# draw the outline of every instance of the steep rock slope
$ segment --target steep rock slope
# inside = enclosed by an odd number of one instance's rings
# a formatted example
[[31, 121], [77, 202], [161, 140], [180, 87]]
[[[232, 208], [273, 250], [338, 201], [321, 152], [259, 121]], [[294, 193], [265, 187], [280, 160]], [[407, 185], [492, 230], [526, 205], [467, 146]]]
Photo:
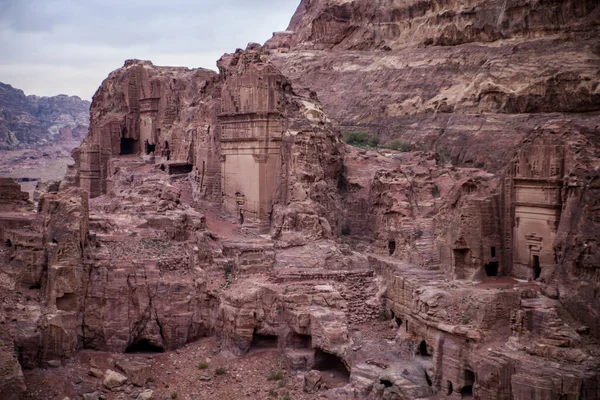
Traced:
[[83, 100], [76, 96], [61, 95], [50, 97], [26, 96], [22, 90], [16, 89], [9, 85], [0, 82], [0, 149], [8, 150], [22, 146], [49, 144], [58, 140], [83, 139], [87, 134], [89, 123], [89, 112], [90, 102]]
[[[508, 158], [525, 133], [542, 123], [557, 118], [556, 113], [568, 113], [567, 122], [580, 124], [592, 129], [598, 125], [597, 115], [600, 110], [600, 54], [598, 44], [600, 9], [598, 1], [443, 1], [323, 1], [302, 1], [286, 32], [277, 33], [265, 46], [272, 50], [271, 60], [298, 86], [313, 89], [323, 103], [325, 112], [346, 130], [357, 130], [380, 136], [385, 141], [396, 138], [431, 149], [444, 148], [461, 164], [496, 169], [502, 165], [477, 154], [498, 154], [500, 159]], [[488, 146], [501, 140], [502, 146]]]

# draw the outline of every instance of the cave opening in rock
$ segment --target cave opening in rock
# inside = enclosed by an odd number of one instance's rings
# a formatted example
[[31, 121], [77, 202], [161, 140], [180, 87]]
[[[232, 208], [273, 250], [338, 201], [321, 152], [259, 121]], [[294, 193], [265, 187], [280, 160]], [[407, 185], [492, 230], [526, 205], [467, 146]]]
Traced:
[[61, 297], [56, 298], [56, 305], [57, 309], [64, 311], [75, 311], [77, 307], [77, 296], [73, 293], [67, 293], [69, 294], [65, 294]]
[[7, 239], [5, 242], [6, 247], [12, 247], [12, 243], [10, 239]]
[[499, 266], [498, 262], [494, 261], [495, 262], [491, 262], [485, 265], [485, 268], [486, 276], [490, 277], [493, 276], [498, 276], [498, 270]]
[[274, 335], [269, 335], [259, 334], [255, 328], [253, 333], [251, 345], [252, 348], [278, 348], [278, 337]]
[[419, 355], [424, 357], [428, 357], [432, 355], [428, 352], [427, 345], [427, 344], [425, 340], [423, 340], [420, 342], [419, 349]]
[[491, 256], [492, 258], [496, 257], [496, 247], [492, 246], [491, 249]]
[[327, 371], [334, 374], [337, 377], [349, 383], [350, 373], [347, 368], [342, 359], [336, 355], [325, 352], [318, 348], [315, 350], [314, 361], [314, 369], [321, 371]]
[[447, 395], [451, 395], [453, 391], [453, 385], [451, 381], [447, 381]]
[[290, 341], [289, 346], [293, 348], [300, 349], [308, 349], [312, 347], [312, 336], [310, 335], [298, 334], [294, 333], [291, 338]]
[[147, 142], [146, 143], [146, 154], [148, 155], [155, 152], [156, 148], [156, 144], [151, 144]]
[[464, 397], [471, 397], [473, 394], [473, 386], [475, 382], [475, 376], [473, 371], [466, 369], [464, 371], [464, 384], [460, 392], [463, 398]]
[[536, 280], [540, 277], [541, 273], [541, 268], [540, 264], [539, 257], [538, 255], [534, 255], [533, 258], [533, 268], [534, 280]]
[[134, 154], [135, 152], [136, 141], [135, 139], [127, 138], [121, 138], [120, 145], [120, 155], [125, 155]]
[[395, 240], [390, 240], [388, 243], [389, 254], [390, 256], [394, 254], [396, 249], [396, 244]]
[[127, 347], [125, 353], [144, 353], [142, 354], [151, 353], [160, 353], [165, 352], [163, 348], [152, 343], [147, 339], [141, 339], [134, 342]]
[[380, 382], [385, 388], [389, 388], [393, 386], [393, 383], [389, 380], [385, 379], [381, 379]]
[[193, 164], [185, 163], [173, 163], [168, 165], [168, 172], [170, 175], [174, 175], [187, 174], [193, 171]]

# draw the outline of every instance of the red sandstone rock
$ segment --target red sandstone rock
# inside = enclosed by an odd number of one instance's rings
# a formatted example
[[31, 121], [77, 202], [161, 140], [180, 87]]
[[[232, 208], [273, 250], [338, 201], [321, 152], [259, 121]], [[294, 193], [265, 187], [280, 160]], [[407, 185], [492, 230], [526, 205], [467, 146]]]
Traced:
[[[0, 213], [0, 287], [2, 324], [7, 326], [6, 373], [0, 377], [0, 384], [22, 393], [22, 381], [12, 348], [23, 368], [34, 368], [72, 358], [82, 348], [133, 354], [82, 369], [120, 367], [132, 382], [164, 394], [170, 380], [194, 396], [217, 396], [239, 386], [241, 395], [255, 398], [271, 395], [255, 379], [224, 374], [228, 386], [217, 390], [219, 378], [205, 370], [200, 381], [188, 370], [217, 353], [196, 358], [188, 343], [215, 335], [221, 363], [232, 353], [251, 365], [278, 353], [290, 372], [320, 371], [323, 395], [330, 399], [434, 398], [445, 395], [488, 399], [599, 398], [598, 265], [598, 174], [600, 158], [596, 115], [507, 115], [516, 112], [595, 111], [596, 56], [587, 50], [598, 24], [592, 20], [595, 4], [521, 3], [521, 7], [482, 1], [468, 9], [454, 2], [383, 3], [358, 1], [303, 1], [287, 32], [279, 34], [263, 48], [254, 44], [221, 58], [216, 72], [153, 66], [150, 62], [131, 60], [107, 78], [94, 97], [90, 135], [75, 155], [77, 165], [60, 188], [42, 195], [38, 212]], [[387, 136], [397, 126], [416, 151], [363, 150], [344, 145], [323, 110], [355, 125], [378, 122]], [[142, 351], [177, 351], [145, 359], [142, 366], [127, 360]], [[166, 387], [146, 381], [146, 362]], [[567, 27], [548, 39], [558, 25], [547, 15], [560, 15]], [[78, 394], [96, 392], [101, 382], [85, 382]], [[551, 54], [540, 45], [550, 40], [563, 45]], [[300, 399], [304, 378], [289, 383]], [[164, 361], [185, 359], [186, 377], [179, 376], [179, 364]], [[312, 91], [297, 88], [304, 83], [324, 97], [324, 109]], [[567, 42], [568, 29], [578, 29], [582, 36]], [[499, 64], [512, 53], [511, 69]], [[52, 369], [51, 375], [64, 373], [66, 366]], [[575, 54], [582, 63], [564, 63]], [[121, 389], [136, 397], [130, 384]]]

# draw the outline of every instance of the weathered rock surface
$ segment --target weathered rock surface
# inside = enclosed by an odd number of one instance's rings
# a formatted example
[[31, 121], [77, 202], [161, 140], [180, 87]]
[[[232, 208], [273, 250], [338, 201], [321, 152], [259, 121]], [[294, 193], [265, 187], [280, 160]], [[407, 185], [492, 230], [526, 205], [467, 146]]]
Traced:
[[[487, 399], [600, 398], [599, 253], [600, 150], [595, 42], [597, 3], [547, 2], [379, 2], [303, 1], [287, 32], [278, 34], [263, 47], [254, 44], [220, 58], [217, 72], [155, 66], [146, 61], [131, 60], [108, 77], [93, 98], [90, 134], [75, 154], [76, 164], [67, 180], [40, 196], [38, 211], [14, 210], [19, 194], [12, 189], [0, 218], [0, 265], [1, 323], [6, 326], [6, 371], [0, 383], [22, 392], [19, 364], [28, 369], [66, 361], [82, 349], [137, 354], [175, 350], [211, 335], [225, 355], [256, 357], [275, 351], [289, 370], [308, 372], [297, 385], [331, 398], [395, 399], [449, 396]], [[338, 123], [366, 126], [373, 132], [410, 141], [414, 151], [366, 150], [344, 145], [325, 112], [330, 112]], [[149, 370], [158, 368], [150, 358], [110, 361], [101, 369], [117, 367], [128, 376], [107, 370], [104, 387], [121, 389], [135, 399], [133, 385], [149, 386]], [[218, 374], [202, 372], [202, 384], [218, 386]], [[172, 395], [164, 384], [150, 387], [158, 398]], [[179, 364], [168, 362], [166, 376], [178, 375]], [[87, 382], [77, 393], [93, 393], [93, 382]], [[256, 398], [261, 390], [242, 394]], [[230, 382], [244, 383], [237, 374]], [[193, 368], [206, 358], [193, 359]]]
[[111, 389], [121, 386], [127, 381], [127, 377], [122, 375], [115, 371], [110, 370], [106, 370], [105, 373], [105, 378], [103, 382], [104, 387]]
[[[547, 121], [555, 120], [558, 116], [547, 113], [582, 113], [600, 111], [599, 79], [596, 73], [600, 66], [597, 38], [600, 33], [598, 1], [562, 1], [540, 2], [536, 0], [513, 2], [485, 1], [457, 2], [416, 1], [400, 2], [357, 0], [343, 1], [302, 1], [286, 33], [276, 34], [265, 46], [271, 50], [270, 60], [298, 87], [309, 88], [317, 93], [326, 113], [346, 130], [357, 130], [380, 136], [383, 142], [396, 138], [429, 150], [445, 149], [460, 164], [497, 170], [502, 164], [495, 161], [508, 158], [522, 140], [524, 133]], [[565, 124], [578, 124], [593, 129], [598, 123], [597, 118], [583, 113], [565, 118]]]
[[26, 146], [37, 145], [46, 145], [61, 140], [82, 139], [87, 135], [89, 123], [89, 112], [90, 102], [83, 100], [76, 96], [70, 96], [62, 95], [50, 97], [26, 96], [22, 91], [11, 86], [0, 82], [0, 131], [0, 149], [5, 150]]

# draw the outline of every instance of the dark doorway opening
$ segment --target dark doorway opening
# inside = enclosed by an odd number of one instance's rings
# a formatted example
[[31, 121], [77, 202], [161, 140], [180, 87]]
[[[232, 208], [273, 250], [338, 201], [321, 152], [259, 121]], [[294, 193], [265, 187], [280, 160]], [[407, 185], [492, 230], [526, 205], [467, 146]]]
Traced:
[[396, 249], [396, 242], [393, 240], [392, 240], [388, 242], [389, 256], [390, 254], [390, 256], [394, 254]]
[[135, 150], [135, 145], [136, 141], [135, 139], [127, 138], [121, 138], [120, 145], [120, 155], [125, 155], [134, 154]]
[[498, 262], [489, 262], [491, 263], [485, 265], [485, 268], [486, 276], [490, 277], [491, 276], [498, 276], [498, 266], [499, 266]]
[[265, 335], [257, 333], [255, 328], [253, 335], [251, 345], [252, 348], [277, 348], [278, 344], [278, 337], [273, 335]]
[[540, 265], [539, 256], [535, 255], [533, 257], [533, 268], [534, 280], [536, 280], [540, 277], [541, 273], [541, 269]]
[[397, 326], [398, 327], [400, 327], [401, 326], [403, 322], [401, 318], [399, 317], [395, 317], [394, 319]]
[[466, 385], [464, 386], [463, 386], [460, 392], [463, 398], [464, 397], [471, 397], [473, 394], [473, 389], [472, 385]]
[[496, 257], [496, 249], [495, 247], [491, 247], [491, 257]]
[[170, 175], [185, 174], [192, 172], [193, 168], [193, 164], [183, 163], [173, 163], [168, 165], [168, 172]]
[[381, 378], [380, 382], [385, 388], [389, 388], [393, 386], [393, 384], [390, 380], [382, 379]]
[[10, 239], [7, 239], [5, 242], [6, 247], [12, 247], [12, 243]]
[[71, 293], [70, 293], [62, 296], [63, 297], [56, 298], [56, 305], [57, 309], [64, 311], [75, 311], [77, 307], [77, 298], [75, 294]]
[[426, 341], [424, 340], [423, 340], [420, 342], [419, 349], [419, 355], [423, 356], [424, 357], [428, 357], [432, 355], [428, 352]]
[[145, 146], [145, 153], [148, 155], [155, 152], [156, 148], [156, 144], [150, 144], [146, 139]]
[[128, 346], [125, 352], [128, 353], [161, 353], [165, 350], [160, 346], [153, 344], [147, 339], [142, 339], [135, 342]]
[[451, 381], [447, 381], [447, 395], [451, 395], [453, 391], [453, 385]]
[[473, 394], [473, 386], [475, 382], [475, 376], [473, 371], [466, 369], [465, 368], [464, 375], [464, 384], [460, 392], [463, 398], [464, 397], [471, 397]]
[[292, 348], [301, 349], [308, 349], [312, 347], [312, 336], [308, 335], [298, 334], [293, 334], [290, 340], [290, 344], [289, 344]]
[[331, 371], [342, 377], [347, 381], [349, 381], [350, 373], [341, 358], [337, 356], [323, 351], [319, 349], [316, 349], [314, 359], [314, 369], [321, 371]]

